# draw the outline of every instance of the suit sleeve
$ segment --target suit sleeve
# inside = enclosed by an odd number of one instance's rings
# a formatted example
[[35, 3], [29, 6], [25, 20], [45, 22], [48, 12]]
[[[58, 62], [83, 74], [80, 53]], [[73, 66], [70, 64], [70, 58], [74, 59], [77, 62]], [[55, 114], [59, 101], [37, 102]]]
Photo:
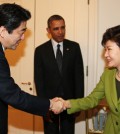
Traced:
[[75, 79], [75, 87], [76, 85], [75, 90], [75, 96], [76, 98], [80, 98], [84, 97], [84, 73], [83, 60], [80, 48], [79, 44], [77, 45], [76, 46], [76, 52], [75, 67], [75, 74], [74, 72], [75, 76], [74, 75]]
[[103, 98], [105, 97], [104, 84], [102, 80], [102, 78], [99, 83], [98, 83], [96, 87], [91, 93], [91, 94], [84, 98], [78, 99], [72, 99], [70, 100], [71, 106], [71, 108], [67, 110], [68, 114], [70, 114], [81, 111], [90, 109], [96, 107]]
[[16, 84], [15, 83], [13, 79], [10, 75], [9, 68], [9, 66], [6, 59], [3, 54], [0, 53], [0, 101], [2, 101], [7, 104], [12, 106], [20, 110], [34, 114], [43, 116], [46, 115], [49, 109], [49, 107], [50, 103], [48, 99], [47, 100], [45, 99], [40, 99], [39, 97], [33, 96], [21, 90], [20, 87]]
[[34, 56], [34, 76], [36, 91], [38, 96], [42, 98], [44, 98], [44, 94], [43, 87], [44, 83], [43, 78], [43, 71], [42, 67], [43, 69], [42, 58], [40, 51], [39, 50], [41, 49], [36, 48]]
[[71, 108], [67, 110], [67, 113], [70, 114], [84, 110], [86, 110], [96, 107], [99, 103], [105, 96], [105, 85], [104, 81], [105, 83], [104, 77], [104, 73], [101, 77], [100, 81], [98, 83], [95, 88], [87, 97], [79, 99], [72, 99], [70, 100], [71, 106]]

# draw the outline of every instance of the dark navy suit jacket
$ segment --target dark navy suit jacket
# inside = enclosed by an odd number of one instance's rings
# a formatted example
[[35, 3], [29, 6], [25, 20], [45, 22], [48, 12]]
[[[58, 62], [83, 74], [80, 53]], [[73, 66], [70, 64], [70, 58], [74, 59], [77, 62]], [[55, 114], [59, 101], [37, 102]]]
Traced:
[[34, 71], [35, 77], [34, 75], [35, 81], [35, 83], [38, 96], [45, 98], [52, 98], [58, 96], [59, 96], [65, 99], [80, 98], [82, 98], [84, 95], [84, 76], [83, 61], [79, 45], [78, 43], [65, 39], [63, 42], [63, 56], [62, 71], [62, 75], [60, 74], [55, 57], [52, 45], [51, 40], [50, 40], [43, 44], [37, 47], [35, 51], [34, 64]]
[[[28, 94], [21, 90], [19, 86], [16, 84], [15, 83], [13, 79], [10, 75], [10, 71], [9, 66], [4, 54], [1, 43], [0, 46], [0, 134], [7, 134], [7, 130], [8, 122], [7, 123], [8, 117], [8, 104], [18, 109], [34, 114], [44, 116], [48, 112], [50, 103], [48, 99], [41, 99], [38, 97], [33, 96]], [[18, 116], [16, 115], [15, 115], [16, 117]]]

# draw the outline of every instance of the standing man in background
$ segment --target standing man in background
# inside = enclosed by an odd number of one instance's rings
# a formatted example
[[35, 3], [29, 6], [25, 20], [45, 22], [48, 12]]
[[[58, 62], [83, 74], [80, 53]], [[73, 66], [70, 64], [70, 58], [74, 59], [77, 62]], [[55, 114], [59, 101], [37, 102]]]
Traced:
[[[36, 89], [38, 96], [42, 98], [46, 98], [50, 99], [56, 97], [61, 97], [65, 99], [76, 98], [82, 98], [84, 95], [84, 76], [83, 61], [79, 45], [78, 43], [65, 39], [65, 21], [62, 16], [56, 15], [52, 15], [48, 20], [48, 25], [47, 32], [51, 35], [51, 39], [43, 44], [37, 47], [35, 51], [34, 64], [34, 76]], [[47, 116], [43, 118], [44, 122], [44, 130], [45, 134], [74, 134], [75, 122], [75, 115], [68, 115], [66, 111], [65, 109], [65, 111], [57, 115], [56, 116], [53, 112], [49, 112]]]
[[[27, 28], [26, 25], [27, 25], [27, 21], [31, 18], [31, 16], [30, 12], [19, 5], [15, 4], [13, 4], [5, 3], [0, 5], [0, 134], [7, 134], [8, 132], [8, 105], [14, 106], [13, 107], [23, 111], [38, 115], [45, 116], [49, 110], [50, 109], [51, 109], [56, 113], [61, 109], [62, 112], [62, 104], [59, 100], [59, 103], [55, 102], [52, 98], [51, 100], [45, 98], [41, 98], [34, 96], [31, 95], [21, 90], [19, 86], [15, 83], [14, 79], [11, 77], [10, 73], [10, 69], [6, 58], [4, 52], [4, 50], [9, 49], [15, 50], [18, 45], [19, 45], [20, 41], [24, 39], [24, 34]], [[18, 116], [17, 114], [16, 117]]]

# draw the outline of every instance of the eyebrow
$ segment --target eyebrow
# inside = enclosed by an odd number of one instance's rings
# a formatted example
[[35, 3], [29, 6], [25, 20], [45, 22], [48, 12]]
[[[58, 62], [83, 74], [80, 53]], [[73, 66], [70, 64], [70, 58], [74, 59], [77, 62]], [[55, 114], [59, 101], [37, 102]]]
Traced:
[[28, 28], [23, 28], [22, 31], [26, 31], [27, 29]]
[[60, 26], [62, 27], [54, 27], [53, 30], [58, 30], [60, 28], [64, 29], [63, 28], [65, 29], [65, 26]]

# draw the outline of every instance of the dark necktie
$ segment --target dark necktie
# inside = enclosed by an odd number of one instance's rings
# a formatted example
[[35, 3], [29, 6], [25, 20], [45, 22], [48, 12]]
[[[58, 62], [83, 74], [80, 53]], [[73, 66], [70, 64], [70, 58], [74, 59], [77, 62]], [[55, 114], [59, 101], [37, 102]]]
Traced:
[[60, 49], [60, 45], [58, 44], [57, 46], [56, 59], [60, 73], [62, 72], [62, 53]]

